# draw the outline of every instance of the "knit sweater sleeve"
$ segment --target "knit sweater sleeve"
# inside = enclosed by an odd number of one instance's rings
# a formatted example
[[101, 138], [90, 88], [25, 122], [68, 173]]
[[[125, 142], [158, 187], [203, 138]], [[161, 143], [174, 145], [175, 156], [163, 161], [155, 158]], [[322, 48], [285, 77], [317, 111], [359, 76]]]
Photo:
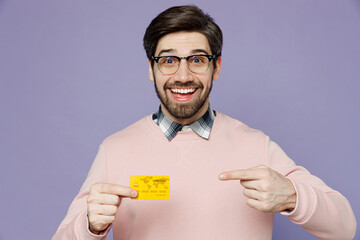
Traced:
[[91, 233], [88, 229], [87, 206], [86, 200], [89, 193], [90, 186], [94, 183], [99, 182], [107, 182], [107, 171], [106, 166], [105, 151], [103, 145], [100, 145], [97, 155], [92, 165], [87, 177], [80, 190], [78, 194], [71, 204], [67, 213], [67, 214], [52, 239], [53, 240], [70, 240], [68, 239], [80, 240], [84, 239], [91, 240], [101, 240], [105, 239], [110, 227], [100, 235], [96, 235]]
[[342, 239], [344, 240], [351, 239], [355, 236], [356, 226], [356, 220], [351, 207], [348, 201], [343, 195], [327, 186], [322, 180], [312, 174], [304, 168], [296, 165], [283, 151], [277, 144], [266, 137], [266, 141], [265, 145], [266, 149], [268, 166], [286, 176], [294, 185], [297, 195], [297, 201], [295, 209], [289, 213], [282, 212], [283, 215], [287, 215], [292, 222], [301, 226], [306, 230], [315, 236], [320, 239]]

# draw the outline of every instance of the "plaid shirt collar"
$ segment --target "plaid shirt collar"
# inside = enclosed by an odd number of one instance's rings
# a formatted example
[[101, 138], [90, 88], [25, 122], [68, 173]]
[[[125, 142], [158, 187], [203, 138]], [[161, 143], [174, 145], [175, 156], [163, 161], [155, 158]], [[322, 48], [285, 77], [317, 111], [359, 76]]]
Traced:
[[209, 105], [208, 111], [198, 120], [194, 122], [189, 125], [183, 125], [173, 121], [166, 117], [162, 112], [160, 106], [158, 112], [155, 113], [151, 116], [154, 121], [160, 128], [164, 134], [166, 138], [170, 141], [176, 136], [177, 132], [182, 130], [184, 126], [188, 126], [190, 128], [201, 137], [207, 139], [209, 139], [210, 133], [216, 114], [216, 112], [212, 110]]

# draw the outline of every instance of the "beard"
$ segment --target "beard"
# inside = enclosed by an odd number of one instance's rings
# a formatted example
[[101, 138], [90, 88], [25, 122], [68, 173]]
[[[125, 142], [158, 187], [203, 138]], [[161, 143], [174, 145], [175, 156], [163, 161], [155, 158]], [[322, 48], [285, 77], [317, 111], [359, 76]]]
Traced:
[[[204, 85], [200, 82], [192, 82], [182, 83], [178, 82], [172, 83], [166, 83], [161, 91], [157, 88], [155, 76], [154, 77], [154, 84], [157, 95], [163, 105], [170, 114], [174, 117], [178, 119], [185, 119], [193, 117], [204, 105], [209, 97], [212, 87], [212, 81], [210, 88], [204, 93], [201, 92], [204, 91]], [[170, 100], [167, 94], [167, 90], [170, 86], [173, 87], [193, 87], [197, 88], [197, 93], [189, 103], [177, 103]]]

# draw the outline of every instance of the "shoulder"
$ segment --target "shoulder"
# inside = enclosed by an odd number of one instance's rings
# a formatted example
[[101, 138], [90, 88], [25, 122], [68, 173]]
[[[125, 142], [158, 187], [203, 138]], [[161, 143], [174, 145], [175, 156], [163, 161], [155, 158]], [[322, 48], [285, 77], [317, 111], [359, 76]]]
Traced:
[[250, 127], [246, 124], [241, 121], [231, 117], [225, 114], [217, 112], [217, 116], [219, 117], [219, 121], [222, 122], [219, 125], [219, 130], [222, 131], [230, 132], [234, 132], [247, 135], [251, 135], [261, 137], [265, 137], [265, 134], [260, 130]]
[[263, 148], [268, 140], [268, 136], [267, 136], [260, 130], [249, 127], [248, 125], [239, 120], [233, 118], [227, 115], [221, 113], [217, 113], [216, 121], [219, 121], [215, 124], [214, 122], [214, 131], [212, 137], [212, 139], [216, 141], [220, 141], [229, 143], [234, 144], [237, 146], [241, 145], [247, 148], [257, 148], [255, 149]]
[[126, 143], [124, 142], [133, 144], [137, 141], [140, 141], [149, 138], [153, 138], [156, 131], [155, 132], [157, 126], [156, 125], [152, 120], [150, 115], [144, 117], [123, 129], [111, 135], [104, 139], [103, 144], [104, 145], [118, 145], [119, 143], [123, 144]]

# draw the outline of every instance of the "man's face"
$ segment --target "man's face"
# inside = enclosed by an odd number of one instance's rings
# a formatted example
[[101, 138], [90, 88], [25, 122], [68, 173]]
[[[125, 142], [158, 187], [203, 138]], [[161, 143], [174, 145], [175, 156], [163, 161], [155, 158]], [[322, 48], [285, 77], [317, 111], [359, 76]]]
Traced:
[[[187, 124], [197, 120], [205, 113], [208, 107], [209, 99], [209, 94], [211, 90], [213, 80], [217, 80], [221, 69], [221, 58], [219, 57], [217, 61], [215, 70], [211, 61], [206, 72], [200, 73], [194, 73], [189, 70], [187, 61], [183, 58], [180, 62], [180, 66], [175, 74], [165, 74], [161, 73], [158, 67], [158, 63], [155, 62], [153, 69], [149, 60], [149, 72], [150, 80], [154, 82], [157, 94], [161, 102], [161, 106], [162, 110], [166, 116], [175, 121], [183, 124]], [[159, 41], [154, 55], [155, 57], [166, 56], [172, 56], [185, 57], [198, 54], [212, 55], [212, 53], [207, 38], [203, 34], [196, 32], [186, 32], [182, 31], [165, 35]]]

